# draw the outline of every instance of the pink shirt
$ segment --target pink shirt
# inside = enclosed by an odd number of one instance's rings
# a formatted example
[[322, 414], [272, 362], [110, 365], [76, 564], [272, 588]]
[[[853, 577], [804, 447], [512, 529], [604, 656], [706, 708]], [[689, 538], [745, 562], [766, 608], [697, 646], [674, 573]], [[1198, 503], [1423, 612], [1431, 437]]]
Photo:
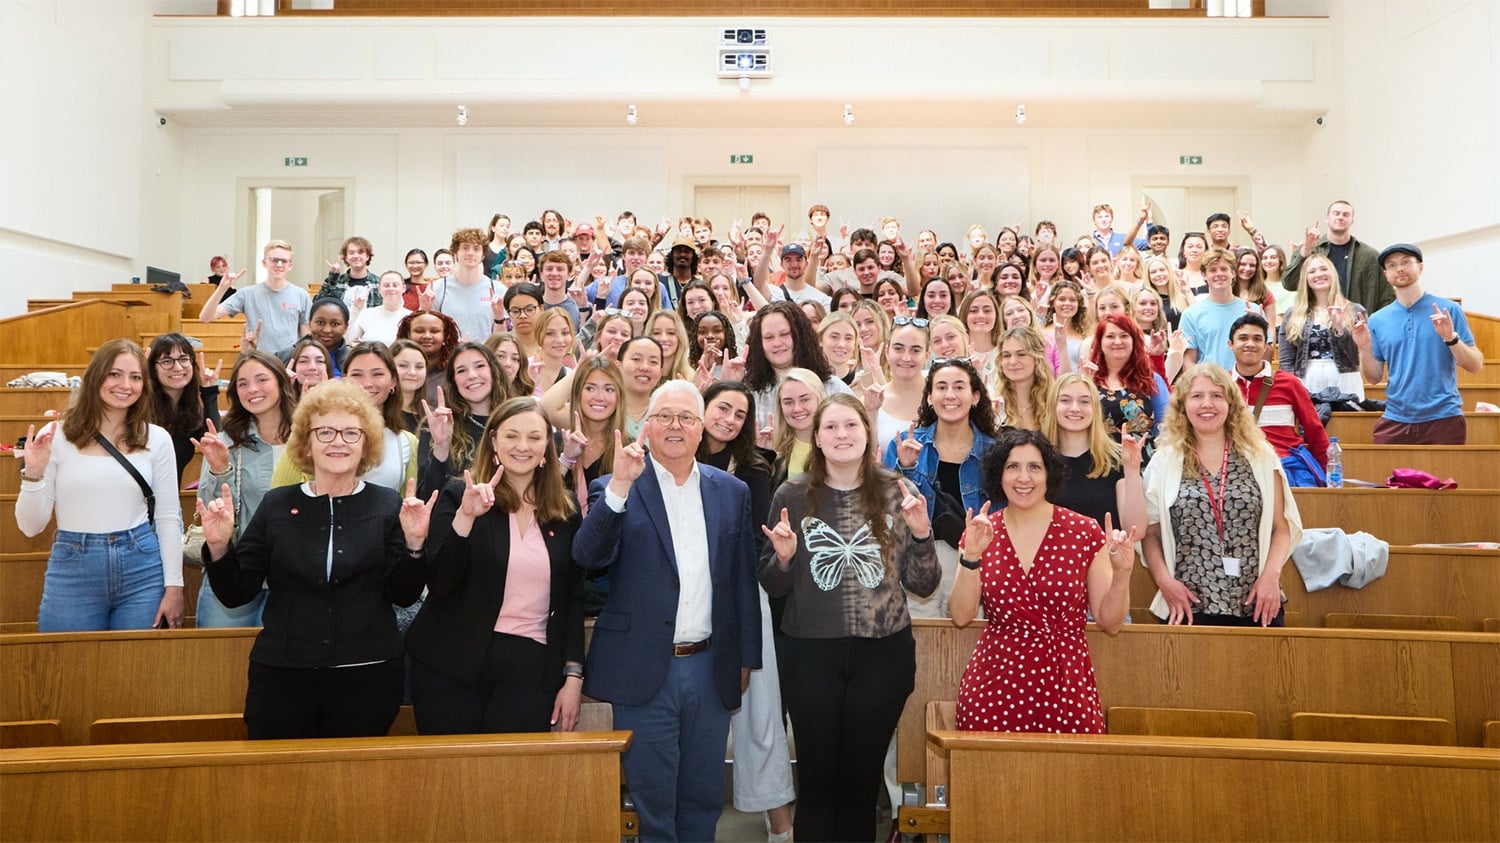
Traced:
[[519, 519], [513, 514], [509, 517], [510, 551], [503, 602], [494, 631], [531, 639], [543, 644], [547, 644], [546, 629], [550, 606], [550, 559], [540, 526], [533, 520], [525, 535], [520, 534]]

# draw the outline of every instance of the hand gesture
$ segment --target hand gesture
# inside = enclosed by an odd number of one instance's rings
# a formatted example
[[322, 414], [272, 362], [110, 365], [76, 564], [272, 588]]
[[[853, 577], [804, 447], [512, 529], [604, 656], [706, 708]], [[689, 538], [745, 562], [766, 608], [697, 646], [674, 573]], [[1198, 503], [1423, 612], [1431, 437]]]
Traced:
[[213, 420], [206, 420], [207, 431], [200, 439], [192, 439], [194, 450], [203, 456], [203, 461], [208, 467], [212, 474], [222, 476], [229, 471], [230, 460], [227, 447], [218, 437]]
[[861, 345], [860, 352], [861, 368], [875, 376], [881, 369], [881, 359], [883, 355], [884, 343], [879, 343], [873, 348]]
[[1092, 379], [1096, 378], [1099, 372], [1099, 366], [1091, 360], [1083, 362], [1080, 366], [1080, 372]]
[[1301, 251], [1304, 256], [1310, 255], [1320, 238], [1320, 222], [1315, 221], [1312, 225], [1307, 228], [1304, 235], [1304, 240]]
[[1237, 214], [1239, 221], [1243, 229], [1248, 233], [1254, 231], [1255, 227], [1252, 221], [1246, 212], [1242, 211], [1238, 211]]
[[909, 318], [911, 315], [911, 311], [905, 297], [897, 300], [895, 311], [895, 317]]
[[1352, 338], [1358, 348], [1362, 350], [1369, 350], [1371, 346], [1371, 334], [1368, 325], [1367, 318], [1357, 312], [1354, 317], [1352, 326], [1350, 330]]
[[1148, 197], [1143, 196], [1139, 212], [1139, 222], [1144, 223], [1150, 218], [1151, 208], [1151, 203]]
[[1165, 331], [1161, 330], [1153, 330], [1148, 337], [1148, 354], [1155, 356], [1165, 354], [1167, 349], [1167, 340]]
[[785, 224], [773, 230], [766, 233], [764, 239], [764, 254], [768, 260], [773, 256], [779, 256], [779, 247], [784, 230]]
[[1187, 337], [1181, 329], [1172, 330], [1168, 344], [1168, 353], [1184, 354], [1188, 346]]
[[905, 480], [898, 475], [896, 479], [900, 511], [912, 538], [924, 540], [932, 536], [932, 528], [926, 500], [914, 485]]
[[477, 518], [487, 512], [494, 506], [495, 500], [494, 491], [503, 474], [503, 467], [496, 465], [494, 474], [487, 483], [474, 483], [470, 469], [463, 472], [465, 489], [459, 509], [459, 513], [470, 518]]
[[46, 467], [49, 463], [52, 445], [57, 428], [57, 423], [50, 423], [45, 426], [40, 436], [35, 433], [35, 424], [29, 425], [24, 456], [24, 470], [27, 475], [38, 478], [42, 477]]
[[595, 297], [597, 299], [607, 301], [609, 296], [613, 279], [608, 273], [605, 276], [601, 277], [597, 283]]
[[[617, 428], [614, 432], [615, 442], [615, 454], [613, 464], [611, 486], [616, 487], [615, 491], [623, 497], [628, 494], [629, 488], [644, 471], [646, 454], [643, 444], [639, 440], [627, 445], [623, 444], [622, 433]], [[616, 486], [618, 482], [623, 488]]]
[[243, 336], [242, 341], [242, 349], [249, 350], [253, 350], [257, 348], [258, 340], [263, 324], [263, 319], [260, 319], [253, 330], [247, 330]]
[[774, 529], [762, 525], [761, 529], [770, 541], [774, 552], [778, 560], [783, 566], [790, 562], [796, 552], [798, 545], [798, 539], [790, 524], [787, 509], [783, 508], [780, 514], [780, 518]]
[[1433, 306], [1433, 312], [1430, 318], [1434, 329], [1438, 335], [1445, 343], [1454, 339], [1457, 335], [1453, 325], [1451, 315], [1434, 301]]
[[545, 364], [539, 353], [528, 360], [528, 374], [533, 382], [537, 382], [542, 374]]
[[589, 438], [585, 435], [580, 412], [573, 411], [574, 425], [572, 429], [566, 432], [563, 443], [562, 456], [571, 462], [576, 462], [583, 454], [589, 442]]
[[490, 307], [493, 319], [498, 321], [503, 325], [508, 318], [508, 315], [504, 307], [504, 302], [503, 297], [494, 297], [490, 302]]
[[735, 357], [724, 360], [721, 372], [721, 379], [727, 381], [738, 381], [743, 379], [746, 362], [747, 348], [742, 348]]
[[200, 377], [200, 387], [206, 387], [217, 386], [220, 381], [220, 372], [223, 364], [222, 357], [218, 359], [214, 368], [210, 371], [205, 364], [204, 354], [200, 351], [198, 354], [198, 358]]
[[898, 465], [904, 469], [910, 469], [915, 467], [923, 449], [923, 444], [915, 439], [915, 422], [911, 422], [905, 434], [898, 430], [896, 440], [896, 450]]
[[567, 294], [576, 306], [581, 310], [588, 307], [588, 301], [586, 297], [586, 292], [580, 279], [575, 279], [568, 289]]
[[1169, 578], [1165, 584], [1158, 583], [1162, 595], [1169, 608], [1168, 624], [1173, 625], [1187, 624], [1192, 625], [1193, 607], [1201, 602], [1192, 591], [1179, 581], [1174, 578]]
[[894, 250], [904, 263], [910, 263], [912, 258], [910, 249], [901, 238], [897, 238], [893, 243]]
[[[200, 498], [196, 502], [196, 511], [203, 530], [205, 544], [220, 551], [226, 547], [233, 536], [235, 524], [234, 506], [230, 486], [226, 483], [221, 485], [221, 495], [206, 504]], [[222, 554], [218, 552], [213, 552], [215, 557]]]
[[707, 345], [701, 353], [695, 371], [695, 383], [699, 386], [700, 391], [705, 390], [715, 382], [713, 371], [721, 354], [715, 346]]
[[1341, 335], [1347, 331], [1347, 309], [1345, 305], [1339, 304], [1329, 306], [1330, 327], [1335, 335]]
[[847, 218], [841, 218], [841, 222], [839, 230], [840, 239], [847, 244], [849, 231], [849, 223]]
[[594, 221], [594, 225], [596, 232], [610, 233], [611, 226], [608, 225], [605, 218], [602, 214], [596, 214]]
[[737, 245], [743, 242], [742, 231], [742, 221], [737, 218], [733, 222], [728, 237], [730, 243]]
[[1145, 440], [1145, 436], [1133, 436], [1127, 431], [1121, 430], [1121, 448], [1122, 468], [1128, 471], [1139, 472], [1143, 461], [1143, 452]]
[[569, 218], [564, 218], [562, 234], [565, 236], [572, 236], [575, 229], [574, 221]]
[[232, 286], [241, 278], [246, 274], [246, 269], [242, 269], [230, 275], [227, 275], [222, 278], [219, 287], [223, 288], [227, 286]]
[[872, 384], [864, 389], [862, 397], [862, 401], [869, 417], [873, 419], [883, 404], [884, 392], [884, 386], [877, 384]]
[[439, 495], [435, 489], [425, 503], [416, 496], [416, 479], [409, 479], [406, 486], [406, 496], [402, 502], [399, 518], [408, 549], [415, 550], [420, 549], [427, 536], [432, 510]]
[[971, 562], [980, 560], [994, 538], [994, 526], [989, 513], [990, 501], [985, 501], [977, 515], [970, 509], [966, 510], [967, 520], [961, 543], [964, 558]]
[[328, 266], [330, 275], [339, 275], [342, 271], [342, 265], [339, 261], [335, 260], [333, 261], [325, 261], [326, 265]]
[[1134, 525], [1127, 531], [1113, 529], [1112, 514], [1107, 512], [1105, 516], [1104, 531], [1106, 539], [1106, 547], [1110, 560], [1111, 566], [1115, 573], [1129, 574], [1134, 563], [1133, 545], [1140, 539], [1140, 529]]
[[424, 397], [421, 404], [426, 423], [435, 451], [440, 445], [445, 459], [447, 448], [452, 439], [454, 428], [454, 421], [452, 411], [446, 407], [444, 393], [440, 389], [437, 394], [437, 408], [430, 407]]
[[436, 295], [432, 288], [432, 284], [424, 284], [419, 290], [418, 294], [419, 310], [430, 311], [435, 309]]

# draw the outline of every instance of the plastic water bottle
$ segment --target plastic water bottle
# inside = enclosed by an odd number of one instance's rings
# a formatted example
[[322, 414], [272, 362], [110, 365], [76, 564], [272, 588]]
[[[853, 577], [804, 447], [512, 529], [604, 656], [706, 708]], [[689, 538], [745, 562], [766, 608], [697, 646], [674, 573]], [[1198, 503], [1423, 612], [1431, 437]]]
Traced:
[[1336, 437], [1332, 437], [1327, 452], [1327, 468], [1328, 488], [1342, 488], [1344, 484], [1342, 461], [1342, 450]]

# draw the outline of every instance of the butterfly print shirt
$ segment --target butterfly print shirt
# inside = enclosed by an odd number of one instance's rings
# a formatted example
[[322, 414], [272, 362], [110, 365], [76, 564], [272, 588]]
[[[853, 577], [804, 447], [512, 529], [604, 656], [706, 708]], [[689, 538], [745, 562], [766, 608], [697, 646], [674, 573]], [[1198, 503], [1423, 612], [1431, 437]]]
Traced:
[[871, 524], [860, 507], [860, 492], [809, 487], [805, 476], [784, 483], [773, 496], [767, 526], [775, 527], [783, 507], [798, 541], [797, 552], [786, 570], [780, 569], [769, 541], [765, 545], [759, 577], [769, 596], [788, 596], [781, 630], [798, 638], [886, 637], [910, 626], [906, 590], [925, 597], [937, 589], [942, 574], [932, 540], [914, 542], [900, 514], [894, 480], [883, 474], [881, 480], [891, 490], [881, 516], [890, 526], [892, 552], [887, 559], [876, 539]]

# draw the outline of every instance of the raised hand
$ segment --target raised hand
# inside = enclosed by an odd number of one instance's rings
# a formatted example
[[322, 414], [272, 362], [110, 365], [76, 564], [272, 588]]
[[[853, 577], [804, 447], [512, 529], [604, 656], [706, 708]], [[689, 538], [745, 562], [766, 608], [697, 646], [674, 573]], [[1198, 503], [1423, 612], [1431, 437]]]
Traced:
[[205, 544], [209, 546], [214, 557], [220, 557], [233, 536], [235, 525], [234, 505], [229, 484], [221, 484], [220, 496], [205, 504], [200, 498], [196, 502], [196, 511], [202, 526]]
[[861, 346], [860, 351], [861, 368], [870, 373], [878, 381], [877, 373], [881, 371], [881, 360], [884, 348], [884, 343], [878, 343], [875, 347]]
[[1237, 214], [1239, 221], [1243, 229], [1248, 233], [1255, 230], [1255, 226], [1246, 212], [1242, 211], [1238, 211]]
[[362, 312], [366, 306], [368, 298], [368, 288], [363, 286], [359, 288], [361, 292], [353, 296], [350, 302], [351, 316], [351, 321], [355, 321]]
[[1187, 338], [1184, 332], [1180, 328], [1172, 331], [1168, 344], [1168, 352], [1182, 354], [1187, 350], [1188, 344]]
[[434, 456], [438, 456], [440, 450], [442, 455], [438, 458], [446, 460], [448, 447], [451, 442], [454, 430], [454, 421], [452, 412], [445, 404], [444, 394], [440, 389], [437, 394], [437, 406], [433, 409], [424, 398], [421, 403], [424, 418], [432, 440]]
[[724, 360], [721, 371], [721, 379], [727, 381], [738, 381], [743, 379], [746, 361], [747, 348], [742, 348], [735, 357]]
[[756, 443], [759, 448], [769, 449], [772, 447], [774, 440], [774, 429], [769, 423], [767, 425], [758, 429], [756, 436]]
[[325, 261], [325, 262], [329, 269], [329, 274], [334, 275], [339, 275], [342, 271], [342, 264], [336, 260], [334, 261]]
[[1433, 312], [1430, 318], [1434, 329], [1438, 335], [1445, 343], [1454, 339], [1457, 335], [1453, 325], [1451, 315], [1434, 302], [1433, 307]]
[[1143, 452], [1145, 440], [1145, 436], [1133, 436], [1126, 431], [1121, 430], [1121, 446], [1122, 468], [1129, 471], [1139, 471], [1143, 460]]
[[435, 489], [425, 503], [416, 496], [416, 479], [409, 479], [406, 486], [406, 496], [402, 502], [399, 518], [408, 549], [414, 551], [420, 550], [428, 534], [431, 512], [440, 493]]
[[459, 509], [459, 513], [470, 518], [477, 518], [493, 508], [495, 501], [494, 491], [503, 474], [503, 467], [496, 465], [494, 474], [487, 483], [474, 483], [470, 469], [463, 472], [465, 489]]
[[1114, 572], [1129, 574], [1134, 563], [1133, 545], [1141, 538], [1139, 528], [1133, 525], [1128, 531], [1114, 529], [1111, 512], [1105, 515], [1104, 531], [1106, 539], [1106, 548]]
[[198, 352], [198, 358], [200, 377], [200, 386], [205, 387], [218, 386], [220, 379], [220, 374], [223, 362], [222, 358], [217, 359], [215, 367], [211, 370], [207, 369], [203, 352]]
[[574, 427], [565, 434], [561, 456], [570, 462], [576, 462], [583, 454], [589, 442], [589, 438], [585, 435], [581, 417], [581, 413], [575, 410], [573, 414], [574, 422]]
[[35, 478], [41, 478], [50, 460], [52, 445], [57, 428], [56, 423], [50, 423], [44, 426], [43, 432], [38, 436], [35, 432], [35, 425], [29, 425], [26, 441], [24, 465], [24, 473]]
[[432, 284], [426, 284], [419, 289], [418, 294], [419, 310], [430, 311], [435, 309], [436, 295], [432, 288]]
[[242, 339], [242, 349], [252, 350], [257, 348], [258, 340], [263, 324], [263, 319], [258, 319], [254, 329], [246, 331]]
[[623, 436], [617, 428], [614, 432], [615, 440], [615, 451], [611, 485], [623, 484], [623, 490], [617, 487], [615, 491], [623, 497], [628, 493], [629, 487], [644, 472], [646, 455], [645, 449], [641, 441], [635, 441], [628, 445], [623, 444]]
[[798, 546], [798, 539], [790, 524], [787, 509], [783, 508], [780, 514], [780, 518], [774, 529], [762, 525], [761, 529], [770, 541], [773, 549], [779, 562], [784, 566], [791, 561], [795, 554]]
[[503, 326], [508, 318], [508, 314], [505, 309], [503, 296], [491, 298], [490, 307], [492, 314], [492, 318], [498, 322]]
[[1304, 235], [1304, 240], [1301, 251], [1305, 257], [1311, 254], [1317, 243], [1320, 238], [1320, 222], [1316, 221], [1307, 228]]
[[597, 283], [595, 298], [601, 300], [608, 301], [608, 299], [613, 279], [610, 275], [606, 274], [605, 276], [601, 277]]
[[915, 439], [915, 422], [911, 422], [905, 434], [898, 430], [896, 441], [897, 445], [896, 449], [898, 464], [901, 468], [909, 469], [914, 468], [923, 449], [923, 444]]
[[1151, 355], [1164, 355], [1167, 347], [1166, 333], [1162, 330], [1153, 330], [1148, 338], [1148, 353]]
[[1345, 305], [1339, 304], [1329, 306], [1330, 327], [1334, 334], [1341, 335], [1347, 330], [1347, 309]]
[[928, 539], [933, 532], [926, 500], [914, 485], [897, 475], [896, 479], [899, 504], [902, 516], [912, 537], [918, 539]]
[[863, 390], [862, 400], [868, 416], [874, 418], [876, 414], [883, 404], [885, 387], [878, 384], [872, 384]]
[[764, 253], [769, 261], [771, 255], [779, 255], [778, 249], [785, 226], [784, 224], [774, 230], [766, 233], [764, 239]]
[[222, 476], [229, 471], [230, 460], [227, 447], [218, 437], [213, 421], [209, 418], [206, 422], [207, 431], [200, 439], [192, 439], [194, 450], [203, 456], [203, 460], [212, 474]]
[[227, 275], [221, 280], [220, 287], [231, 286], [246, 274], [246, 269], [242, 269], [231, 275]]
[[545, 367], [545, 363], [541, 357], [540, 352], [536, 355], [528, 360], [528, 372], [529, 376], [533, 382], [537, 382]]
[[994, 526], [989, 513], [990, 501], [985, 501], [977, 515], [970, 509], [966, 510], [967, 520], [961, 543], [963, 558], [971, 563], [980, 561], [994, 537]]
[[1352, 338], [1358, 348], [1362, 350], [1369, 350], [1371, 346], [1371, 336], [1367, 320], [1363, 315], [1356, 313], [1350, 330]]

